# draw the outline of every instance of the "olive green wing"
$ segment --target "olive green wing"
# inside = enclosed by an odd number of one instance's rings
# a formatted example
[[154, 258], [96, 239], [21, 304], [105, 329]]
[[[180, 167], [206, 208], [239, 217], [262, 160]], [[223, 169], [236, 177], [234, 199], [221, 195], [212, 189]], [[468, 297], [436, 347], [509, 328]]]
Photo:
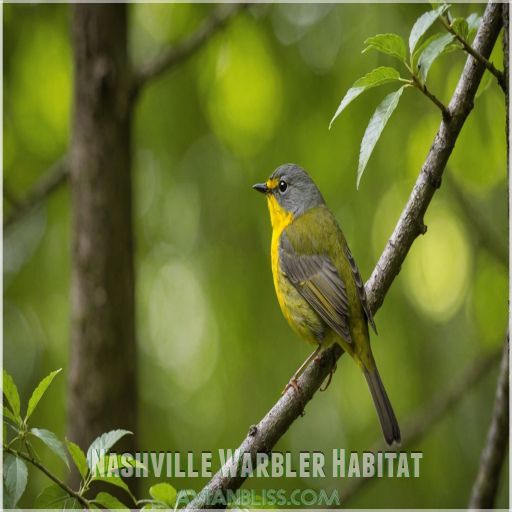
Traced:
[[279, 251], [280, 265], [281, 270], [301, 295], [311, 306], [328, 326], [340, 335], [350, 344], [352, 341], [349, 329], [349, 302], [345, 285], [331, 260], [326, 255], [300, 255], [296, 253], [284, 231], [280, 239]]
[[347, 244], [345, 242], [344, 247], [344, 251], [347, 258], [353, 275], [357, 290], [360, 301], [368, 321], [371, 326], [376, 334], [378, 334], [371, 310], [370, 309], [367, 299], [364, 283], [360, 275], [358, 268]]

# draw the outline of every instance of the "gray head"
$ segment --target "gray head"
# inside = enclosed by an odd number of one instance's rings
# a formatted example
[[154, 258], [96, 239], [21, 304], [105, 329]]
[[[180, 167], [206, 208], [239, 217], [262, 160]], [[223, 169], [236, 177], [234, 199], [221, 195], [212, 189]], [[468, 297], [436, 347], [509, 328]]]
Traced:
[[325, 204], [323, 197], [315, 184], [305, 170], [297, 165], [293, 164], [284, 164], [277, 168], [272, 174], [266, 183], [257, 184], [253, 186], [254, 189], [267, 195], [269, 199], [274, 198], [277, 203], [287, 212], [292, 213], [295, 218], [310, 209], [320, 205]]

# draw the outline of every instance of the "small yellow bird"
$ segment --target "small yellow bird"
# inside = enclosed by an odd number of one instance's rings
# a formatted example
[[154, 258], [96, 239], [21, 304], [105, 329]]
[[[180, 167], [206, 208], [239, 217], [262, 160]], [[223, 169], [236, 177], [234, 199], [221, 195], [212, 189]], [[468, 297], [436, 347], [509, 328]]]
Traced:
[[297, 388], [297, 379], [301, 372], [318, 354], [321, 349], [337, 343], [353, 358], [363, 371], [372, 395], [386, 442], [390, 445], [401, 440], [399, 425], [377, 369], [370, 345], [368, 323], [376, 330], [374, 321], [368, 305], [363, 281], [343, 234], [332, 213], [327, 207], [319, 190], [305, 170], [294, 164], [285, 164], [276, 169], [266, 183], [256, 184], [252, 188], [266, 195], [272, 224], [271, 261], [274, 284], [279, 304], [283, 314], [293, 329], [305, 340], [318, 347], [298, 370], [290, 382], [291, 387]]

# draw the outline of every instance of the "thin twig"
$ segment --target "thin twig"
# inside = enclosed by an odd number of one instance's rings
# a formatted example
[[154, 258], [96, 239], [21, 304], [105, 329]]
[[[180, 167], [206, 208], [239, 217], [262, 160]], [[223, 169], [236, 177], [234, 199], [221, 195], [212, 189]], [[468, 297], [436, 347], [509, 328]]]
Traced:
[[[425, 436], [438, 421], [444, 417], [458, 404], [463, 397], [467, 396], [467, 392], [477, 384], [495, 365], [500, 358], [501, 350], [497, 350], [493, 353], [485, 355], [481, 354], [473, 360], [459, 377], [450, 384], [448, 388], [441, 391], [422, 408], [405, 421], [403, 425], [401, 450], [408, 449]], [[365, 485], [374, 480], [370, 478], [358, 478], [351, 481], [343, 490], [342, 497], [344, 505]], [[378, 440], [371, 451], [375, 453], [389, 449], [386, 445]]]
[[4, 230], [8, 228], [33, 209], [37, 205], [53, 192], [66, 182], [69, 172], [67, 157], [62, 157], [52, 166], [26, 196], [25, 198], [16, 201], [9, 214], [4, 220], [3, 224]]
[[469, 509], [489, 509], [493, 508], [500, 480], [501, 470], [506, 456], [509, 433], [509, 338], [508, 334], [502, 352], [502, 356], [491, 422], [488, 433], [486, 443], [482, 451], [481, 460], [477, 476], [473, 486], [469, 505]]
[[247, 3], [241, 3], [239, 4], [224, 4], [218, 7], [206, 18], [198, 29], [176, 46], [167, 49], [152, 61], [148, 63], [135, 72], [131, 97], [134, 99], [140, 91], [143, 86], [151, 80], [158, 77], [192, 55], [206, 44], [213, 35], [226, 26], [227, 23], [237, 14], [251, 5]]
[[22, 452], [13, 449], [4, 444], [3, 447], [4, 451], [12, 455], [23, 459], [39, 469], [41, 471], [49, 478], [71, 496], [78, 500], [86, 509], [89, 509], [90, 507], [89, 501], [71, 488], [52, 473], [44, 466], [36, 460], [30, 456]]
[[[445, 167], [463, 125], [473, 106], [474, 97], [485, 69], [482, 63], [472, 58], [468, 58], [455, 92], [448, 107], [449, 117], [443, 120], [409, 199], [394, 231], [370, 279], [365, 285], [371, 311], [375, 313], [381, 305], [388, 290], [398, 273], [413, 242], [418, 236], [426, 231], [423, 221], [424, 214], [440, 182]], [[239, 453], [250, 453], [254, 464], [258, 453], [266, 453], [272, 450], [276, 443], [303, 411], [304, 407], [321, 385], [332, 367], [333, 360], [337, 360], [343, 352], [338, 343], [321, 353], [317, 363], [309, 365], [299, 379], [298, 384], [301, 391], [299, 396], [291, 389], [278, 401], [258, 424], [251, 427], [248, 434], [239, 447]], [[230, 460], [212, 478], [194, 500], [188, 504], [187, 509], [209, 508], [208, 498], [218, 492], [238, 489], [245, 480], [237, 470], [231, 477], [230, 469], [236, 461]], [[475, 49], [485, 56], [490, 54], [497, 38], [501, 25], [501, 6], [488, 3], [475, 39]]]
[[469, 54], [474, 58], [478, 60], [483, 64], [484, 64], [488, 71], [494, 75], [503, 91], [506, 92], [507, 86], [505, 78], [504, 73], [499, 70], [486, 58], [481, 53], [477, 51], [461, 36], [456, 32], [447, 19], [443, 15], [439, 19], [444, 26], [462, 45], [465, 51]]
[[428, 89], [425, 83], [421, 83], [413, 74], [412, 80], [412, 84], [438, 107], [443, 115], [443, 119], [447, 120], [449, 116], [449, 112], [445, 105]]

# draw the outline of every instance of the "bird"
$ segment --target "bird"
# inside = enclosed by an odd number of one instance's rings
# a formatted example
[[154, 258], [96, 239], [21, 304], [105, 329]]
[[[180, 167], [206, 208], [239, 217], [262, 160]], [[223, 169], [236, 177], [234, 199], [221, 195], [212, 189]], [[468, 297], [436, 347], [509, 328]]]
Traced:
[[390, 445], [401, 442], [400, 428], [375, 362], [370, 345], [369, 324], [377, 332], [361, 275], [342, 231], [319, 190], [307, 172], [298, 165], [290, 163], [279, 166], [266, 182], [253, 185], [253, 189], [266, 195], [272, 228], [271, 251], [271, 266], [275, 290], [281, 311], [293, 330], [304, 340], [314, 345], [316, 349], [297, 371], [283, 393], [292, 387], [299, 392], [297, 379], [312, 360], [318, 360], [319, 352], [337, 342], [362, 370], [371, 393], [385, 440]]

